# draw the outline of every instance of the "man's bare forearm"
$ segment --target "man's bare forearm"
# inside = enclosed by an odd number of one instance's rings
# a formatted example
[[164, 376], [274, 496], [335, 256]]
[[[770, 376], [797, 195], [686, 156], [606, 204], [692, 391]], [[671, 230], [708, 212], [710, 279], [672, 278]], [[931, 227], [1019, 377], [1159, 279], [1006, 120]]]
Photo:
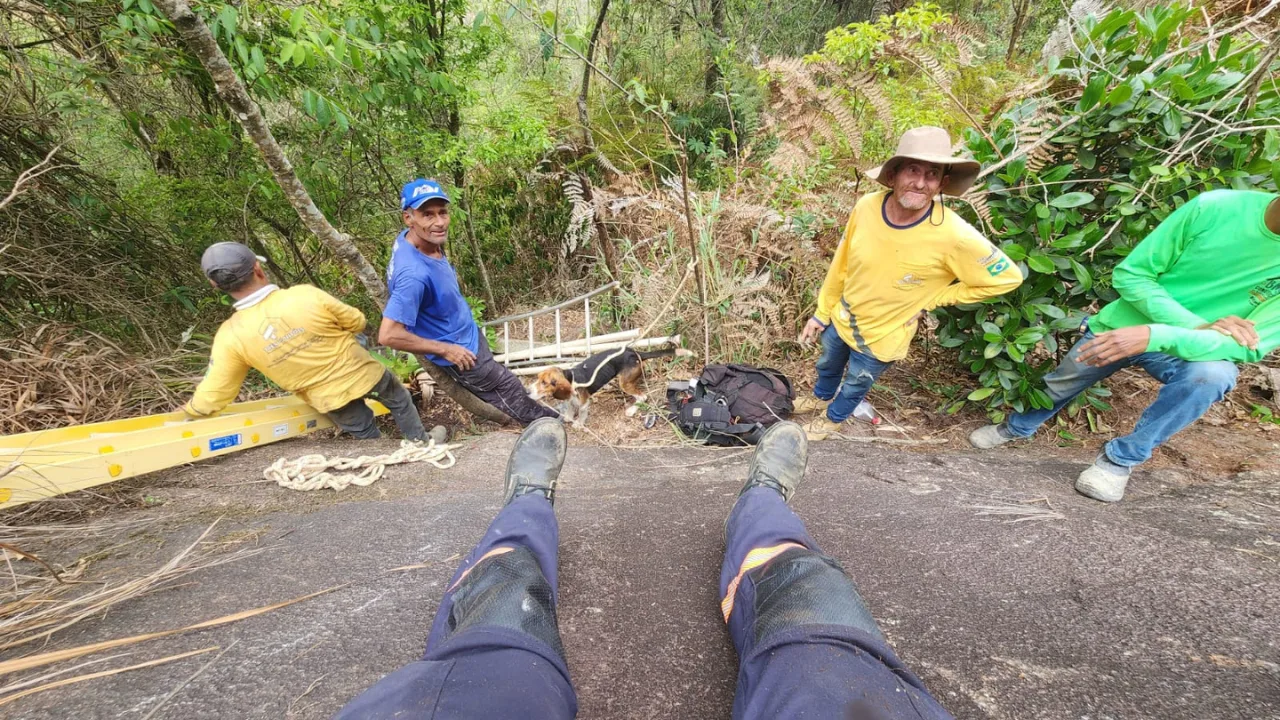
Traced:
[[379, 336], [379, 343], [394, 349], [412, 353], [416, 355], [430, 354], [440, 356], [450, 347], [451, 344], [422, 338], [402, 328], [383, 329]]

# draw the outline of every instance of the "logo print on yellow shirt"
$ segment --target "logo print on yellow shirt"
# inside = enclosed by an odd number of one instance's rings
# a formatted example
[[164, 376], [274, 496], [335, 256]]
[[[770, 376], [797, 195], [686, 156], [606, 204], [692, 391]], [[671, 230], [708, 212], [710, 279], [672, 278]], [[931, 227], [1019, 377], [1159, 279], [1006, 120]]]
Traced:
[[915, 276], [913, 273], [908, 273], [895, 283], [900, 288], [908, 288], [918, 286], [923, 284], [924, 280]]
[[999, 250], [993, 248], [991, 253], [987, 256], [979, 260], [978, 264], [984, 266], [990, 275], [994, 277], [998, 275], [1009, 267], [1009, 261]]
[[[290, 348], [290, 352], [286, 356], [291, 354], [307, 344], [300, 346], [294, 341], [307, 331], [302, 327], [293, 327], [279, 318], [267, 318], [259, 328], [259, 332], [264, 341], [263, 352], [269, 355], [284, 347]], [[277, 358], [272, 362], [278, 362], [282, 358]], [[281, 330], [285, 331], [282, 335]]]

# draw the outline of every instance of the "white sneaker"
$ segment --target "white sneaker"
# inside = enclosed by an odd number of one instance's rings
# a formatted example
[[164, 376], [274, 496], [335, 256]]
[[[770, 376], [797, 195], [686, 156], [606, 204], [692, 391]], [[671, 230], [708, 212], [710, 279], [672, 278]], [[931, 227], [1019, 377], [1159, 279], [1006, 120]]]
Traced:
[[1076, 491], [1093, 499], [1104, 502], [1117, 502], [1123, 498], [1131, 470], [1130, 468], [1113, 464], [1105, 455], [1099, 455], [1095, 462], [1080, 474], [1075, 484]]
[[968, 438], [971, 445], [976, 448], [984, 450], [991, 449], [1012, 441], [1012, 440], [1017, 439], [1002, 432], [999, 425], [992, 424], [980, 428], [972, 432]]

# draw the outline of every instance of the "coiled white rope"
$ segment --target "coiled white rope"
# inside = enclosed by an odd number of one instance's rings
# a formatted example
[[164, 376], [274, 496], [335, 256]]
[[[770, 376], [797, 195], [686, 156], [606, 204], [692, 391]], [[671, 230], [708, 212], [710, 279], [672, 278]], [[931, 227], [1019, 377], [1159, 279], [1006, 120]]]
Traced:
[[[328, 458], [319, 454], [305, 455], [294, 459], [280, 458], [263, 471], [264, 478], [275, 482], [281, 487], [303, 491], [310, 491], [325, 488], [340, 491], [351, 485], [363, 487], [372, 484], [382, 476], [387, 466], [405, 463], [426, 462], [439, 469], [446, 469], [455, 465], [456, 459], [452, 452], [459, 445], [437, 444], [431, 439], [425, 443], [403, 440], [399, 449], [389, 454], [370, 456]], [[333, 473], [329, 470], [358, 471]]]

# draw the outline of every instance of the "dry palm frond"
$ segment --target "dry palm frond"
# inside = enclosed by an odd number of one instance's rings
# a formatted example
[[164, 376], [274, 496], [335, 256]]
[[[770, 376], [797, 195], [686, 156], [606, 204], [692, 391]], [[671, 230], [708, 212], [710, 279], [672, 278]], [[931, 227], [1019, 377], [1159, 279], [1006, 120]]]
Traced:
[[1019, 86], [1001, 96], [992, 106], [983, 120], [984, 124], [989, 126], [996, 117], [1008, 106], [1024, 99], [1041, 93], [1050, 87], [1054, 80], [1053, 76], [1042, 76], [1036, 80]]
[[18, 336], [0, 339], [0, 435], [26, 432], [78, 423], [86, 423], [168, 409], [178, 405], [188, 383], [174, 383], [170, 378], [186, 375], [181, 357], [144, 359], [135, 357], [99, 336], [69, 327], [47, 324], [27, 330]]
[[819, 84], [819, 79], [833, 72], [834, 68], [822, 63], [810, 64], [799, 58], [770, 59], [762, 68], [776, 78], [771, 84], [771, 96], [768, 110], [763, 120], [764, 128], [776, 134], [782, 142], [775, 152], [774, 166], [785, 172], [802, 166], [803, 162], [818, 152], [815, 137], [833, 146], [842, 138], [857, 155], [862, 149], [863, 131], [845, 97], [831, 87]]
[[990, 228], [993, 223], [993, 216], [987, 202], [989, 194], [987, 190], [975, 187], [970, 189], [959, 199], [970, 205], [979, 218]]
[[91, 654], [196, 630], [205, 629], [233, 623], [305, 601], [347, 587], [348, 583], [327, 588], [291, 599], [219, 617], [178, 628], [164, 630], [83, 645], [0, 662], [0, 676], [41, 667]]
[[108, 676], [113, 676], [124, 672], [151, 667], [199, 655], [218, 650], [220, 646], [212, 646], [201, 649], [172, 655], [128, 666], [70, 677], [23, 690], [0, 698], [0, 706], [9, 704], [23, 697], [68, 685]]
[[930, 76], [945, 91], [950, 92], [952, 80], [951, 74], [934, 56], [923, 50], [919, 44], [900, 41], [892, 41], [885, 44], [885, 53], [905, 59]]
[[986, 44], [979, 39], [987, 35], [987, 31], [973, 23], [953, 19], [951, 22], [937, 26], [936, 30], [956, 46], [959, 64], [965, 66], [972, 65], [977, 54], [986, 48]]
[[987, 503], [965, 506], [969, 509], [977, 510], [976, 515], [981, 516], [991, 516], [1008, 518], [1005, 523], [1018, 523], [1032, 521], [1059, 520], [1064, 519], [1064, 515], [1053, 509], [1046, 497], [1023, 501], [1013, 501], [1001, 499], [994, 499]]
[[[124, 537], [131, 533], [161, 521], [167, 518], [146, 518], [122, 520], [107, 520], [96, 522], [82, 523], [25, 525], [13, 524], [12, 520], [21, 515], [21, 509], [17, 514], [6, 516], [6, 523], [0, 523], [0, 538], [5, 542], [24, 547], [43, 544], [72, 542], [96, 539]], [[27, 506], [24, 510], [36, 506]]]
[[1054, 158], [1057, 148], [1051, 138], [1047, 138], [1043, 135], [1057, 125], [1060, 119], [1055, 103], [1043, 102], [1038, 104], [1033, 114], [1014, 129], [1018, 140], [1017, 149], [1032, 148], [1026, 155], [1026, 170], [1031, 173], [1037, 173]]
[[15, 590], [5, 593], [6, 600], [0, 606], [0, 650], [6, 649], [46, 638], [77, 623], [105, 612], [119, 603], [154, 591], [198, 570], [231, 562], [262, 552], [262, 548], [247, 549], [228, 553], [203, 542], [216, 525], [216, 520], [199, 538], [153, 572], [127, 581], [104, 585], [76, 595], [85, 583], [64, 582], [77, 578], [83, 570], [82, 565], [63, 574], [59, 583], [49, 578], [37, 578], [16, 584]]

